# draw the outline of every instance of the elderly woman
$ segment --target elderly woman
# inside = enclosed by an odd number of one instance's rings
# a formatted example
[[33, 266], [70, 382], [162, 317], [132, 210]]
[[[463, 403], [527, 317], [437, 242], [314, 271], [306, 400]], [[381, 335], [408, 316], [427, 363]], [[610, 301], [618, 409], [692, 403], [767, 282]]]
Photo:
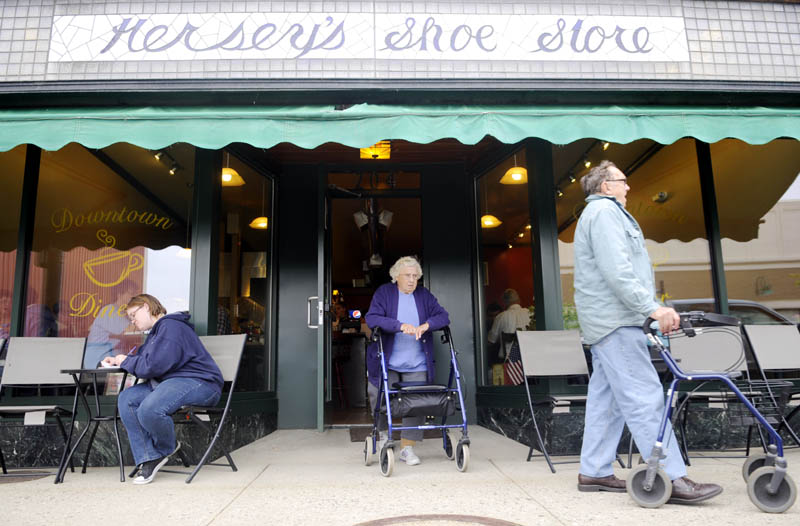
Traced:
[[[389, 271], [392, 281], [379, 287], [374, 294], [366, 318], [369, 329], [380, 328], [387, 370], [389, 386], [397, 382], [419, 381], [432, 383], [434, 376], [433, 351], [433, 339], [429, 333], [449, 325], [449, 315], [430, 292], [417, 284], [422, 275], [420, 264], [414, 257], [407, 256], [398, 259]], [[368, 391], [372, 407], [376, 408], [381, 373], [377, 342], [371, 344], [367, 350], [367, 364], [369, 380]], [[400, 459], [410, 465], [418, 465], [420, 460], [413, 450], [415, 443], [422, 440], [423, 430], [402, 430]], [[404, 427], [422, 425], [423, 417], [407, 417], [401, 422]], [[380, 425], [381, 430], [388, 428], [384, 417]], [[382, 432], [381, 440], [386, 440]]]
[[148, 380], [121, 391], [118, 401], [119, 413], [127, 432], [134, 459], [139, 471], [133, 484], [149, 484], [158, 471], [179, 448], [171, 415], [184, 405], [208, 406], [216, 404], [220, 397], [223, 384], [223, 377], [218, 367], [195, 333], [188, 313], [168, 314], [158, 299], [145, 293], [132, 297], [127, 304], [127, 316], [138, 331], [150, 331], [144, 343], [134, 355], [118, 355], [103, 359], [103, 365], [120, 367], [138, 378]]

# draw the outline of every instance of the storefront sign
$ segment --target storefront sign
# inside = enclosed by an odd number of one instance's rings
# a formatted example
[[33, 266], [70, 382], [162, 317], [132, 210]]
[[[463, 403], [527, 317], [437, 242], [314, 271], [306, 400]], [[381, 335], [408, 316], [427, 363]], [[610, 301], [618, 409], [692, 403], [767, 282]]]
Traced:
[[626, 61], [674, 62], [689, 60], [684, 20], [680, 17], [667, 17], [547, 15], [485, 15], [374, 13], [241, 13], [55, 16], [51, 37], [49, 58], [50, 62], [103, 61], [188, 61], [244, 59], [321, 59], [547, 61]]

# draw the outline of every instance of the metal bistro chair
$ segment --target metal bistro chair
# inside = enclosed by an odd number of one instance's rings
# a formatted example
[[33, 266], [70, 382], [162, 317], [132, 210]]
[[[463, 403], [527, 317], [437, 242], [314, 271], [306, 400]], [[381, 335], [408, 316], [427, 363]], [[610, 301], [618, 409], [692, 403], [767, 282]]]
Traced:
[[[12, 337], [9, 341], [3, 374], [0, 380], [0, 395], [8, 386], [21, 387], [39, 386], [46, 385], [75, 387], [71, 377], [60, 372], [63, 369], [81, 367], [87, 338]], [[64, 440], [64, 451], [62, 455], [62, 462], [71, 442], [73, 427], [67, 432], [62, 417], [74, 416], [77, 403], [77, 392], [71, 409], [56, 404], [50, 405], [0, 405], [0, 417], [16, 420], [22, 417], [23, 425], [45, 425], [47, 417], [54, 417]], [[0, 448], [0, 466], [2, 470], [2, 476], [36, 476], [49, 473], [8, 473], [1, 448]]]
[[[236, 385], [240, 364], [246, 340], [246, 334], [200, 336], [201, 341], [218, 366], [226, 383], [230, 383], [227, 393], [223, 392], [225, 403], [223, 409], [218, 405], [213, 407], [195, 406], [185, 406], [178, 410], [174, 415], [180, 423], [190, 423], [195, 424], [209, 435], [210, 441], [201, 459], [192, 472], [182, 472], [171, 470], [161, 470], [171, 472], [188, 473], [185, 483], [190, 483], [204, 465], [229, 466], [235, 473], [238, 469], [223, 442], [219, 440], [230, 411], [230, 407]], [[216, 463], [208, 462], [214, 446], [218, 445], [226, 459], [228, 463]], [[182, 449], [178, 451], [179, 455], [185, 467], [189, 467], [190, 464]], [[219, 416], [215, 424], [211, 418]]]
[[[516, 335], [520, 351], [529, 406], [539, 448], [545, 458], [552, 473], [556, 472], [553, 464], [577, 463], [573, 460], [554, 462], [547, 451], [535, 416], [534, 405], [550, 404], [554, 412], [568, 412], [574, 403], [586, 403], [586, 385], [568, 386], [565, 378], [569, 376], [584, 376], [588, 378], [589, 374], [586, 358], [578, 330], [550, 330], [548, 331], [517, 331]], [[563, 384], [557, 388], [563, 393], [554, 392], [552, 388], [545, 399], [533, 401], [527, 377], [540, 377], [561, 378]], [[530, 446], [527, 461], [534, 456], [534, 446]], [[621, 466], [626, 467], [618, 455], [617, 460]]]
[[[798, 431], [791, 426], [790, 421], [800, 410], [800, 405], [787, 409], [788, 404], [800, 396], [800, 333], [796, 325], [745, 325], [744, 328], [753, 356], [761, 374], [759, 383], [763, 383], [764, 391], [774, 402], [777, 412], [774, 416], [777, 432], [785, 430], [796, 444], [800, 446]], [[758, 429], [763, 444], [764, 439], [760, 425]]]
[[[707, 373], [711, 371], [728, 372], [742, 392], [749, 398], [757, 397], [759, 389], [751, 381], [739, 326], [696, 328], [698, 335], [692, 338], [681, 335], [668, 337], [670, 353], [686, 374], [697, 373]], [[678, 396], [674, 417], [680, 431], [680, 448], [686, 464], [691, 465], [687, 440], [687, 424], [691, 407], [699, 403], [708, 408], [719, 408], [727, 410], [730, 421], [750, 426], [754, 421], [738, 400], [738, 398], [722, 384], [717, 382], [709, 383], [703, 382]], [[708, 458], [736, 458], [748, 456], [751, 430], [748, 431], [746, 450], [743, 455], [704, 456]]]

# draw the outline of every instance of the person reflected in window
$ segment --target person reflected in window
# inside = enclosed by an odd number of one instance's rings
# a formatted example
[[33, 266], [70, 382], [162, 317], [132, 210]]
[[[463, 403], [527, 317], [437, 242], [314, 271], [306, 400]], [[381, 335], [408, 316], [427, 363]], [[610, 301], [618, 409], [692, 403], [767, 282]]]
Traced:
[[132, 297], [127, 305], [127, 317], [139, 331], [149, 331], [147, 338], [134, 355], [121, 354], [102, 360], [108, 366], [118, 366], [138, 378], [147, 380], [122, 391], [118, 399], [119, 415], [126, 429], [135, 462], [138, 467], [138, 476], [134, 479], [133, 484], [149, 484], [157, 472], [181, 446], [176, 440], [174, 424], [171, 415], [184, 405], [210, 406], [216, 404], [220, 397], [223, 384], [223, 377], [216, 363], [202, 344], [189, 321], [190, 315], [184, 312], [168, 314], [159, 300], [147, 293]]
[[344, 302], [338, 302], [333, 304], [332, 311], [332, 328], [335, 333], [341, 330], [341, 322], [348, 320], [348, 310]]
[[521, 330], [526, 328], [530, 322], [531, 315], [529, 310], [520, 306], [520, 299], [519, 295], [515, 289], [509, 288], [503, 292], [502, 299], [505, 310], [496, 316], [487, 337], [490, 344], [496, 344], [501, 343], [499, 346], [498, 358], [502, 361], [506, 356], [506, 350], [502, 344], [502, 333], [513, 334], [519, 329]]
[[[374, 294], [366, 318], [369, 329], [380, 328], [389, 387], [398, 382], [421, 382], [432, 383], [434, 378], [433, 343], [431, 332], [449, 325], [449, 315], [428, 290], [418, 285], [418, 281], [422, 276], [422, 269], [416, 258], [408, 256], [398, 259], [389, 271], [391, 282], [381, 285]], [[379, 402], [377, 398], [381, 379], [381, 368], [377, 342], [372, 342], [367, 349], [367, 364], [369, 381], [368, 392], [373, 411]], [[416, 465], [421, 462], [412, 447], [423, 438], [423, 429], [401, 431], [401, 450], [399, 458], [409, 465]], [[423, 425], [423, 417], [407, 417], [402, 420], [403, 427]], [[381, 431], [388, 428], [384, 415], [379, 427]], [[381, 433], [381, 442], [389, 438]]]
[[101, 308], [89, 329], [86, 350], [84, 354], [84, 368], [94, 368], [105, 358], [116, 354], [125, 353], [130, 349], [129, 344], [133, 344], [135, 339], [125, 337], [125, 330], [131, 325], [125, 313], [127, 300], [140, 289], [139, 283], [130, 282], [119, 287], [115, 299]]
[[[629, 189], [626, 175], [610, 161], [603, 161], [580, 179], [587, 203], [577, 224], [574, 242], [575, 264], [574, 282], [576, 307], [584, 342], [590, 345], [593, 369], [588, 388], [578, 484], [578, 491], [626, 492], [626, 482], [617, 478], [612, 470], [623, 429], [626, 423], [642, 456], [649, 456], [656, 443], [665, 402], [663, 388], [651, 360], [642, 326], [646, 318], [654, 318], [663, 333], [678, 329], [680, 318], [674, 309], [656, 303], [654, 272], [639, 224], [625, 208]], [[672, 480], [671, 503], [693, 503], [710, 499], [723, 491], [717, 484], [698, 484], [689, 479], [673, 430], [667, 421], [664, 449], [663, 469]]]

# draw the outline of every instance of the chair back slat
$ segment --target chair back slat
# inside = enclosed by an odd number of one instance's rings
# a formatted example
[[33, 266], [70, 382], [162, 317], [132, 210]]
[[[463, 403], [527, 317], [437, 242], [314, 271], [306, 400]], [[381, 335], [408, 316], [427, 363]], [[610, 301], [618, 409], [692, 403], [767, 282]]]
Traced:
[[800, 332], [796, 326], [792, 325], [745, 325], [745, 330], [753, 352], [762, 370], [785, 370], [800, 369]]
[[517, 336], [524, 369], [526, 376], [552, 376], [589, 375], [588, 368], [581, 341], [579, 330], [549, 330], [547, 331], [517, 331]]
[[71, 376], [59, 372], [63, 369], [73, 369], [81, 367], [86, 342], [86, 338], [17, 337], [12, 337], [9, 341], [5, 367], [1, 381], [3, 385], [17, 385], [72, 384]]
[[737, 328], [732, 327], [728, 329], [715, 329], [703, 328], [703, 332], [694, 337], [681, 336], [669, 338], [670, 355], [678, 361], [678, 365], [684, 372], [703, 371], [747, 371], [747, 363], [743, 356], [741, 336]]
[[230, 382], [234, 381], [238, 372], [241, 359], [243, 352], [246, 339], [246, 334], [234, 334], [232, 335], [220, 335], [200, 336], [200, 340], [219, 367], [225, 381]]

